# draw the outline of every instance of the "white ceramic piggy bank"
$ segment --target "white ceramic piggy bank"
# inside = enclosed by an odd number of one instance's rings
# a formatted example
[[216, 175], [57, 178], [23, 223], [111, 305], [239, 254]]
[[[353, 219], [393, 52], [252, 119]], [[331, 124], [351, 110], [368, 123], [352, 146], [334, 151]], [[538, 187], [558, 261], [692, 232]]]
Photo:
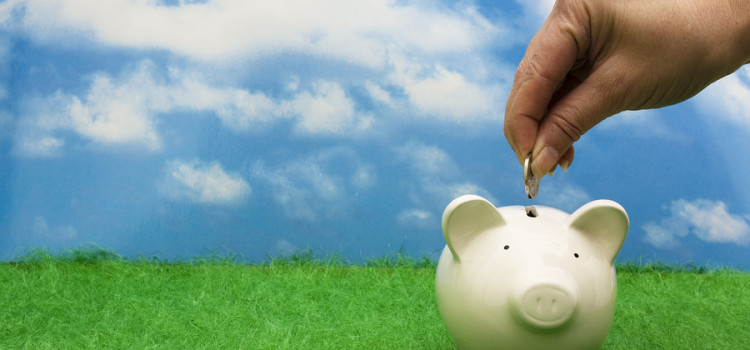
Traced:
[[442, 229], [447, 244], [437, 266], [436, 287], [438, 307], [448, 330], [458, 349], [599, 349], [607, 336], [614, 316], [617, 289], [613, 262], [625, 239], [629, 224], [626, 212], [619, 204], [606, 200], [591, 201], [570, 215], [554, 208], [513, 206], [497, 208], [482, 197], [467, 195], [456, 199], [447, 206], [442, 219]]

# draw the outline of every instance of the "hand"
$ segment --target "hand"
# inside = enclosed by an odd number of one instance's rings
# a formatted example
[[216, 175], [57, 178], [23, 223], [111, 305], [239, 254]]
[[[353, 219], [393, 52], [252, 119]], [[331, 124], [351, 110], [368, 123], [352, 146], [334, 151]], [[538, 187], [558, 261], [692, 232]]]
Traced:
[[532, 171], [539, 178], [555, 169], [558, 163], [566, 172], [574, 157], [573, 143], [592, 127], [608, 117], [623, 111], [662, 107], [686, 100], [716, 80], [735, 71], [750, 59], [750, 0], [638, 0], [622, 1], [600, 0], [558, 0], [547, 20], [531, 42], [517, 70], [506, 107], [504, 127], [505, 136], [522, 164], [528, 154], [532, 153]]

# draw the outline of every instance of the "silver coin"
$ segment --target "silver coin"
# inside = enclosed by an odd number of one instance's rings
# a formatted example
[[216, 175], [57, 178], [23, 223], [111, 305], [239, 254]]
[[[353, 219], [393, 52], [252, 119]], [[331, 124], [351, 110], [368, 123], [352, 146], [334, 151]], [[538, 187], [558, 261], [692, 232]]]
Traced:
[[538, 193], [540, 181], [533, 173], [531, 169], [531, 153], [526, 158], [524, 164], [524, 185], [526, 193], [529, 199], [532, 199], [536, 197]]

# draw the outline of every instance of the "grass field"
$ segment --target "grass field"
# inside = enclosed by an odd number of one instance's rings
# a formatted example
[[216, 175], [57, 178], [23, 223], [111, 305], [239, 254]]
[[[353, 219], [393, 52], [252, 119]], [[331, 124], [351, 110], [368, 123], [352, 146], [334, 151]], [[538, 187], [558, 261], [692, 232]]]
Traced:
[[[126, 260], [106, 251], [73, 251], [55, 256], [38, 252], [13, 263], [0, 263], [0, 349], [91, 349], [114, 348], [151, 349], [452, 349], [453, 345], [441, 321], [434, 299], [434, 263], [428, 260], [388, 258], [373, 260], [361, 265], [349, 265], [338, 259], [316, 260], [308, 253], [254, 265], [239, 264], [231, 259], [206, 259], [180, 263], [144, 259]], [[731, 270], [691, 269], [661, 265], [625, 264], [618, 269], [619, 298], [614, 324], [605, 344], [604, 349], [750, 349], [750, 274]]]

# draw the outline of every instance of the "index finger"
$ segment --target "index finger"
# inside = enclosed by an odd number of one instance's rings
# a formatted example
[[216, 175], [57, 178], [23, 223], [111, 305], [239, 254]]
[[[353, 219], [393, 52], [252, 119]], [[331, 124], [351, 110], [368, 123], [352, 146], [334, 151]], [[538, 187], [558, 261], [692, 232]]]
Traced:
[[575, 37], [573, 27], [557, 17], [553, 11], [548, 20], [532, 40], [518, 68], [506, 107], [504, 126], [505, 135], [509, 143], [514, 150], [518, 159], [522, 163], [526, 156], [533, 150], [539, 124], [547, 112], [551, 99], [575, 63], [580, 47]]

